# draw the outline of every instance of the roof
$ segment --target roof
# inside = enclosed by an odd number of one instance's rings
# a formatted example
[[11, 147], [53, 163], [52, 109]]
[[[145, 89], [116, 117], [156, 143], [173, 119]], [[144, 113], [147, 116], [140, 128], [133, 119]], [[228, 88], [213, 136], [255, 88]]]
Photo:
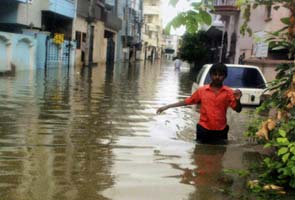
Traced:
[[[226, 63], [224, 64], [228, 67], [233, 67], [248, 68], [258, 68], [260, 67], [252, 65], [248, 65], [234, 64], [226, 64]], [[206, 67], [210, 67], [214, 64], [205, 64], [207, 65], [203, 65]]]

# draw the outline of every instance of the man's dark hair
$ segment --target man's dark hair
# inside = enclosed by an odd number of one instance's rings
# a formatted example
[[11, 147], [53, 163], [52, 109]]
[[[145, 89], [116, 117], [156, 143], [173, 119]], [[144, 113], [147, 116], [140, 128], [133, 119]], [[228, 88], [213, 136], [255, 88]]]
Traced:
[[213, 64], [209, 71], [210, 76], [211, 75], [215, 73], [222, 74], [226, 75], [224, 76], [227, 77], [227, 66], [225, 64], [221, 63], [216, 63], [214, 64]]

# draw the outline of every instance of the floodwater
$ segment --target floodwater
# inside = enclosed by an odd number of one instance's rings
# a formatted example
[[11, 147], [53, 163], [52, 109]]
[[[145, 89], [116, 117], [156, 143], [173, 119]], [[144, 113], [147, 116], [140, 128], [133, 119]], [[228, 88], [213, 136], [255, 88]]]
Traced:
[[172, 63], [157, 62], [153, 64], [148, 63], [126, 64], [111, 66], [99, 66], [89, 70], [58, 68], [45, 71], [24, 71], [10, 77], [0, 77], [0, 200], [7, 200], [169, 200], [213, 200], [231, 199], [223, 190], [228, 189], [240, 194], [244, 189], [244, 183], [237, 176], [225, 174], [223, 169], [243, 169], [257, 158], [254, 148], [245, 141], [243, 134], [249, 120], [253, 115], [254, 108], [246, 108], [240, 114], [229, 112], [228, 120], [230, 125], [229, 142], [221, 145], [195, 144], [195, 125], [199, 115], [189, 107], [173, 108], [159, 115], [155, 114], [158, 107], [181, 100], [190, 95], [193, 74], [186, 65], [179, 70], [175, 70]]

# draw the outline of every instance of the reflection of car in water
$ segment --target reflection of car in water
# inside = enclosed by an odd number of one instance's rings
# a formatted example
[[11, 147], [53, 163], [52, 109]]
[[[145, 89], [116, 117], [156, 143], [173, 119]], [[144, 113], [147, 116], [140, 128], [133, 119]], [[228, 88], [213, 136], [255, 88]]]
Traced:
[[[224, 81], [224, 85], [226, 85], [234, 89], [240, 89], [242, 93], [241, 102], [242, 105], [260, 105], [263, 100], [267, 84], [262, 72], [257, 66], [243, 65], [230, 64], [226, 64], [228, 71], [228, 75]], [[210, 67], [211, 69], [212, 64], [206, 64], [200, 70], [192, 87], [192, 93], [197, 89], [202, 86], [210, 83], [211, 81], [209, 73]]]

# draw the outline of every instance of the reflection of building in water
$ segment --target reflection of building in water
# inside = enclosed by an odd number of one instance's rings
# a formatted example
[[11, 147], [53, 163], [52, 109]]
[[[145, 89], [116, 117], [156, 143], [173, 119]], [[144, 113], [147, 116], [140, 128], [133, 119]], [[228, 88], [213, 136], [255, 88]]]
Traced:
[[[7, 175], [1, 176], [1, 196], [7, 199], [41, 199], [62, 199], [66, 200], [75, 199], [103, 199], [98, 193], [113, 184], [113, 179], [110, 174], [112, 154], [111, 146], [101, 139], [109, 133], [109, 129], [102, 124], [97, 124], [96, 121], [102, 121], [106, 114], [104, 105], [97, 95], [103, 93], [103, 78], [97, 78], [90, 81], [88, 75], [85, 79], [64, 68], [57, 68], [44, 71], [36, 71], [31, 75], [32, 71], [17, 73], [14, 80], [2, 79], [0, 84], [4, 89], [0, 98], [2, 103], [8, 100], [6, 109], [0, 108], [1, 116], [10, 116], [4, 118], [0, 117], [1, 131], [0, 139], [2, 142], [0, 152], [1, 158], [10, 158], [0, 160], [0, 171]], [[104, 76], [103, 68], [95, 68], [100, 70], [97, 76]], [[9, 83], [8, 88], [3, 87]]]

